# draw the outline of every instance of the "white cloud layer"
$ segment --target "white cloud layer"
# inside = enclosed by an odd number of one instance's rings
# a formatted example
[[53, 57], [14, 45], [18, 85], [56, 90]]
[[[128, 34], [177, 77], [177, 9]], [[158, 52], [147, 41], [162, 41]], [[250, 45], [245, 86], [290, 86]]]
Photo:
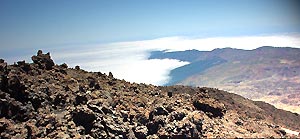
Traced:
[[120, 79], [124, 79], [132, 82], [145, 83], [149, 83], [157, 85], [161, 85], [168, 82], [169, 79], [168, 74], [173, 69], [189, 63], [171, 59], [160, 60], [156, 59], [148, 60], [149, 52], [156, 50], [181, 51], [193, 49], [209, 51], [218, 48], [223, 48], [227, 47], [250, 50], [263, 46], [288, 47], [293, 47], [300, 48], [300, 34], [288, 34], [286, 35], [253, 36], [229, 37], [197, 38], [179, 37], [168, 37], [149, 40], [122, 42], [104, 44], [86, 45], [70, 49], [65, 49], [64, 51], [58, 50], [50, 50], [55, 61], [59, 63], [64, 62], [68, 63], [71, 66], [79, 65], [84, 69], [90, 71], [99, 71], [107, 73], [110, 71], [113, 72], [114, 76]]

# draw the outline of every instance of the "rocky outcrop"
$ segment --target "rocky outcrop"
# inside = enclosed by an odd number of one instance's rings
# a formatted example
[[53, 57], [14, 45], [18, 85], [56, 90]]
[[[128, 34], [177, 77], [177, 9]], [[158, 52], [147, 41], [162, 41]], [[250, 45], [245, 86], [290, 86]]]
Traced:
[[32, 56], [32, 61], [36, 64], [38, 64], [39, 68], [49, 70], [51, 70], [54, 65], [54, 63], [50, 56], [50, 53], [44, 54], [43, 54], [42, 50], [40, 50], [37, 52], [37, 56]]
[[200, 99], [198, 100], [193, 101], [193, 106], [197, 109], [202, 111], [208, 114], [208, 116], [212, 118], [219, 117], [223, 117], [225, 112], [226, 112], [225, 107], [221, 105], [221, 106], [219, 105], [223, 103], [213, 102], [215, 101], [208, 102], [210, 101], [209, 99], [207, 100], [209, 101]]
[[[227, 93], [216, 89], [206, 88], [197, 88], [182, 86], [174, 86], [164, 87], [142, 84], [130, 83], [123, 80], [119, 80], [113, 77], [112, 72], [108, 75], [98, 72], [86, 72], [78, 67], [74, 69], [69, 67], [65, 64], [59, 65], [55, 65], [49, 54], [44, 54], [40, 50], [37, 55], [32, 57], [33, 63], [28, 63], [21, 61], [13, 65], [7, 65], [4, 60], [0, 60], [0, 82], [1, 86], [0, 95], [0, 138], [112, 138], [190, 138], [215, 137], [292, 137], [287, 133], [283, 133], [281, 127], [298, 131], [300, 122], [288, 125], [271, 118], [279, 118], [273, 114], [271, 109], [268, 105], [264, 105], [250, 101], [245, 101], [241, 96], [233, 96]], [[288, 117], [296, 121], [300, 120], [300, 116], [280, 111], [287, 115], [280, 118], [283, 122]]]

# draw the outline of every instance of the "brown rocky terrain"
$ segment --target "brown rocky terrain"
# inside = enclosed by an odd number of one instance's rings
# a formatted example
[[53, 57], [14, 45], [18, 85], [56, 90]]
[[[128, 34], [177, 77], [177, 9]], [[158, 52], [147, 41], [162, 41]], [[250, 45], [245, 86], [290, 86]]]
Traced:
[[[78, 65], [74, 68], [68, 68], [67, 64], [56, 65], [51, 58], [49, 53], [44, 54], [40, 50], [37, 55], [32, 57], [33, 63], [27, 63], [24, 61], [20, 61], [12, 65], [7, 65], [4, 60], [0, 60], [0, 138], [25, 138], [29, 139], [36, 138], [151, 138], [224, 137], [232, 138], [237, 137], [300, 137], [294, 134], [299, 134], [300, 128], [300, 116], [297, 114], [278, 109], [264, 102], [257, 102], [246, 99], [240, 96], [216, 89], [210, 88], [189, 87], [183, 86], [172, 86], [164, 87], [151, 85], [131, 83], [122, 80], [114, 79], [112, 72], [108, 75], [98, 72], [89, 72], [82, 70]], [[289, 130], [297, 131], [291, 133]]]

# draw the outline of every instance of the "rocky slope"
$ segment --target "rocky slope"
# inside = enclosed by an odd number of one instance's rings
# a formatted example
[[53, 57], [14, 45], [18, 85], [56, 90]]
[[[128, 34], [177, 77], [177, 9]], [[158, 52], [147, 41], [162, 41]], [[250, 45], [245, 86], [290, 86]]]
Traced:
[[[66, 64], [56, 65], [51, 58], [49, 53], [44, 54], [40, 50], [37, 55], [32, 57], [33, 63], [27, 63], [24, 61], [20, 61], [12, 65], [7, 65], [4, 60], [0, 60], [0, 138], [76, 138], [175, 138], [198, 137], [289, 137], [296, 136], [300, 130], [300, 116], [297, 114], [277, 109], [270, 105], [262, 102], [254, 102], [239, 96], [216, 89], [208, 88], [197, 88], [182, 86], [172, 86], [164, 87], [142, 84], [130, 83], [123, 80], [115, 79], [111, 73], [108, 75], [97, 72], [88, 72], [81, 70], [79, 66], [70, 69]], [[291, 133], [289, 130], [297, 131]]]

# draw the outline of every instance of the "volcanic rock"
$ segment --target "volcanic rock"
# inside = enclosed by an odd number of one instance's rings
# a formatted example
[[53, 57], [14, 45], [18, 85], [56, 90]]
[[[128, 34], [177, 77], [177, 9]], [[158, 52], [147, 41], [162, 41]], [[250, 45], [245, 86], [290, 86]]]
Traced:
[[[99, 72], [88, 72], [78, 68], [68, 68], [67, 64], [59, 66], [54, 64], [49, 54], [44, 54], [39, 50], [37, 56], [32, 57], [33, 63], [28, 63], [21, 61], [16, 64], [11, 65], [7, 65], [4, 60], [0, 60], [0, 83], [1, 87], [0, 94], [0, 137], [5, 139], [10, 138], [203, 138], [231, 138], [250, 137], [255, 138], [268, 137], [272, 138], [287, 137], [300, 137], [289, 133], [298, 133], [300, 129], [300, 116], [296, 114], [278, 109], [268, 104], [261, 102], [255, 102], [227, 92], [211, 88], [205, 88], [181, 86], [168, 86], [164, 87], [151, 85], [132, 83], [117, 79], [113, 77], [112, 72], [107, 75]], [[296, 132], [285, 132], [288, 129]]]
[[40, 50], [37, 52], [37, 56], [32, 56], [32, 61], [36, 64], [38, 64], [39, 68], [49, 70], [51, 70], [54, 65], [54, 63], [50, 56], [50, 53], [44, 54], [43, 54], [42, 50]]

